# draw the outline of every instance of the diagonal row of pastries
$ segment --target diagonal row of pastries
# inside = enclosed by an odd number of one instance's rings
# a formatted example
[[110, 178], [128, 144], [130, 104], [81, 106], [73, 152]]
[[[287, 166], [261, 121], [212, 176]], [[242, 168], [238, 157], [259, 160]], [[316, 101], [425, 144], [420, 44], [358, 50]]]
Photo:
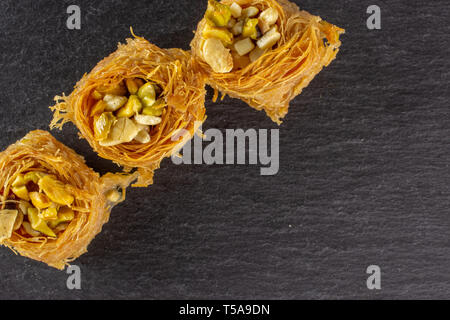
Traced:
[[203, 19], [199, 23], [189, 52], [178, 49], [162, 49], [137, 36], [118, 46], [116, 51], [98, 63], [93, 70], [79, 81], [71, 94], [55, 97], [56, 104], [50, 108], [54, 112], [50, 127], [61, 129], [65, 123], [72, 122], [100, 157], [111, 160], [123, 167], [124, 172], [116, 174], [109, 173], [101, 177], [84, 163], [83, 158], [53, 138], [48, 132], [34, 131], [0, 153], [0, 243], [20, 254], [60, 269], [86, 251], [89, 244], [107, 221], [113, 206], [125, 199], [125, 190], [132, 182], [134, 187], [144, 187], [153, 183], [153, 175], [163, 159], [174, 154], [194, 135], [205, 119], [205, 84], [215, 89], [215, 101], [219, 93], [243, 100], [256, 110], [264, 110], [271, 119], [279, 124], [288, 111], [290, 101], [302, 91], [319, 72], [335, 58], [341, 44], [338, 36], [345, 31], [300, 9], [288, 0], [208, 0], [208, 8]]

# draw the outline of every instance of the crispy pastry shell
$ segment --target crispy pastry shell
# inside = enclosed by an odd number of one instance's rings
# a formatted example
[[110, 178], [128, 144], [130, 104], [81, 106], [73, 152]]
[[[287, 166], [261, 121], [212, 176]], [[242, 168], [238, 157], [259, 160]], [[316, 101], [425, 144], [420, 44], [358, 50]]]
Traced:
[[[194, 134], [206, 118], [204, 105], [205, 93], [205, 85], [203, 77], [194, 74], [191, 64], [191, 57], [189, 53], [179, 49], [161, 49], [138, 36], [133, 39], [127, 39], [127, 44], [119, 44], [118, 50], [103, 60], [88, 74], [83, 77], [77, 84], [74, 90], [69, 96], [55, 97], [56, 105], [50, 108], [55, 112], [50, 128], [61, 128], [66, 122], [71, 121], [78, 127], [81, 136], [86, 139], [94, 150], [103, 158], [111, 160], [124, 167], [128, 171], [134, 168], [138, 168], [139, 178], [135, 186], [144, 187], [153, 183], [153, 173], [155, 169], [159, 168], [161, 160], [176, 153], [187, 139]], [[146, 144], [131, 142], [109, 147], [101, 146], [94, 136], [93, 121], [89, 114], [94, 103], [90, 93], [97, 87], [102, 86], [115, 85], [125, 79], [136, 77], [144, 78], [156, 83], [162, 87], [168, 106], [162, 116], [162, 122], [150, 130], [151, 141]]]
[[[0, 244], [4, 245], [23, 256], [43, 262], [58, 269], [62, 269], [69, 263], [87, 251], [87, 246], [101, 230], [103, 225], [108, 221], [112, 207], [125, 199], [125, 189], [137, 175], [107, 174], [101, 177], [84, 163], [84, 159], [71, 149], [59, 142], [46, 131], [37, 130], [29, 133], [23, 138], [0, 153], [0, 169], [1, 203], [2, 209], [6, 206], [11, 185], [17, 175], [30, 169], [37, 170], [56, 175], [59, 180], [67, 185], [67, 187], [75, 197], [74, 207], [75, 217], [64, 232], [59, 234], [58, 238], [54, 240], [43, 236], [31, 238], [24, 237], [15, 231], [9, 239], [4, 239]], [[123, 190], [121, 199], [114, 203], [109, 202], [104, 195], [113, 188], [119, 188]]]
[[257, 60], [243, 69], [237, 70], [227, 73], [215, 73], [202, 56], [202, 32], [207, 22], [203, 18], [198, 24], [196, 33], [191, 45], [195, 69], [206, 77], [206, 82], [217, 91], [235, 98], [239, 98], [257, 110], [264, 110], [273, 121], [280, 124], [283, 117], [287, 114], [290, 101], [301, 92], [320, 71], [334, 60], [341, 44], [339, 36], [344, 30], [304, 11], [300, 11], [296, 5], [286, 0], [223, 0], [220, 2], [230, 5], [233, 1], [244, 7], [255, 6], [262, 11], [270, 7], [275, 8], [280, 15], [277, 23], [281, 38], [276, 46]]

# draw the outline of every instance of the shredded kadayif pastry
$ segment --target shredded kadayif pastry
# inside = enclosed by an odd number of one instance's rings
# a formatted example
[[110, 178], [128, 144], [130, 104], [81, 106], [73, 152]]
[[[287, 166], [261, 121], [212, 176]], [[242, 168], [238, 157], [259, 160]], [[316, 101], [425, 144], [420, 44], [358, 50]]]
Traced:
[[200, 22], [191, 45], [195, 70], [206, 77], [206, 82], [216, 90], [222, 94], [241, 99], [257, 110], [264, 110], [271, 119], [279, 124], [288, 111], [290, 101], [301, 92], [320, 71], [334, 60], [341, 44], [339, 37], [344, 30], [304, 11], [300, 11], [296, 5], [286, 0], [224, 0], [220, 2], [209, 0], [205, 16]]
[[51, 136], [48, 132], [37, 130], [29, 133], [23, 138], [0, 153], [0, 244], [5, 245], [21, 255], [43, 262], [55, 268], [62, 269], [71, 261], [87, 251], [87, 246], [101, 230], [103, 225], [108, 221], [111, 209], [125, 199], [125, 189], [138, 175], [107, 174], [101, 177], [86, 165], [83, 158]]
[[127, 40], [127, 44], [120, 44], [118, 50], [103, 60], [88, 74], [78, 82], [73, 92], [68, 96], [56, 97], [57, 104], [50, 108], [55, 112], [50, 128], [61, 128], [66, 122], [71, 121], [78, 127], [81, 135], [101, 157], [112, 160], [121, 165], [128, 171], [133, 168], [138, 168], [139, 176], [137, 183], [132, 186], [147, 186], [153, 182], [153, 171], [160, 167], [160, 162], [178, 151], [184, 141], [193, 136], [205, 118], [204, 100], [205, 96], [205, 84], [202, 76], [196, 75], [191, 67], [191, 55], [180, 49], [161, 49], [140, 37]]

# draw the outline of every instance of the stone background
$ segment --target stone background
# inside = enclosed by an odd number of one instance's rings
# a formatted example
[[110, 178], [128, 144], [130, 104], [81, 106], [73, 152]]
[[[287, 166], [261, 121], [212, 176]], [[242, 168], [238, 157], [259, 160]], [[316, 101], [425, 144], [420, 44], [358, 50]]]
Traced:
[[[149, 188], [129, 190], [127, 201], [114, 209], [110, 221], [90, 245], [89, 252], [76, 261], [82, 272], [82, 290], [66, 290], [67, 274], [14, 254], [5, 248], [0, 249], [0, 299], [103, 299], [107, 298], [168, 299], [327, 299], [450, 298], [450, 244], [449, 240], [450, 170], [449, 65], [450, 47], [449, 32], [450, 5], [447, 0], [423, 1], [295, 0], [301, 7], [347, 30], [338, 59], [318, 76], [303, 93], [292, 102], [289, 113], [280, 129], [280, 172], [275, 177], [260, 176], [258, 166], [232, 165], [174, 165], [168, 158], [156, 173], [155, 184]], [[48, 129], [51, 113], [48, 108], [55, 94], [69, 93], [77, 81], [130, 34], [129, 28], [162, 47], [188, 48], [197, 21], [202, 17], [206, 4], [204, 0], [98, 1], [2, 0], [0, 4], [0, 106], [1, 150], [35, 128]], [[265, 115], [250, 108], [240, 101], [227, 98], [222, 102], [212, 105], [209, 90], [206, 104], [208, 117], [203, 129], [278, 128]], [[85, 141], [78, 139], [75, 127], [70, 124], [52, 134], [85, 157], [90, 166], [101, 173], [119, 169], [109, 161], [98, 158]], [[382, 290], [372, 292], [366, 288], [366, 267], [372, 264], [380, 265], [382, 272]], [[382, 8], [382, 30], [369, 31], [366, 27], [366, 9], [373, 3]], [[82, 11], [82, 29], [78, 31], [65, 28], [68, 4], [78, 4]]]

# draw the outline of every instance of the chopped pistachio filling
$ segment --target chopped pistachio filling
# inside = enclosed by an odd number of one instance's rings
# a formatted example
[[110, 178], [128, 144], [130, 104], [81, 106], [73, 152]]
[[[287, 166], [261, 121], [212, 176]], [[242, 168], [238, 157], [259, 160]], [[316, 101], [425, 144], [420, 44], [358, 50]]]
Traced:
[[250, 6], [243, 8], [237, 3], [233, 2], [230, 6], [220, 3], [215, 0], [209, 0], [205, 17], [207, 23], [201, 34], [204, 40], [202, 47], [202, 53], [205, 60], [215, 72], [224, 73], [244, 68], [251, 63], [257, 60], [265, 53], [275, 46], [281, 37], [276, 23], [279, 17], [277, 10], [273, 8], [269, 8], [261, 12], [256, 6]]
[[90, 113], [93, 118], [93, 123], [95, 139], [103, 146], [113, 146], [132, 141], [143, 144], [150, 142], [150, 127], [158, 124], [162, 121], [161, 116], [166, 105], [164, 100], [161, 95], [162, 90], [158, 85], [150, 82], [146, 82], [139, 78], [128, 78], [116, 86], [108, 88], [100, 87], [92, 92], [91, 97], [96, 101]]
[[20, 174], [14, 179], [8, 199], [14, 204], [15, 208], [11, 208], [0, 210], [0, 240], [10, 238], [14, 231], [25, 237], [33, 237], [46, 236], [55, 238], [68, 227], [69, 223], [74, 219], [74, 211], [70, 208], [75, 199], [73, 195], [67, 190], [65, 184], [58, 180], [55, 176], [36, 171], [31, 171], [25, 174]]

